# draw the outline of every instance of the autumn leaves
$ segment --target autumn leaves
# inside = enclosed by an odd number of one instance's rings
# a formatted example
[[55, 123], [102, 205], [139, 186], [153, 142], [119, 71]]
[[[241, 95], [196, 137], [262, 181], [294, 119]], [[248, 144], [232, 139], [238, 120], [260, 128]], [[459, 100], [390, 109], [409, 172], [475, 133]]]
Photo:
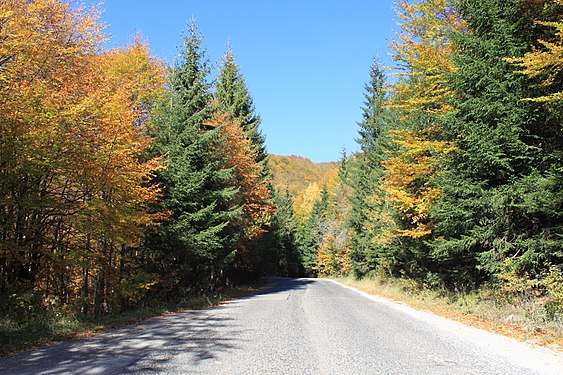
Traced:
[[[21, 1], [7, 0], [0, 4], [0, 205], [0, 289], [2, 293], [33, 293], [46, 299], [54, 298], [71, 311], [85, 314], [119, 310], [139, 301], [151, 287], [162, 296], [196, 285], [225, 284], [227, 269], [243, 261], [245, 251], [256, 244], [267, 226], [273, 210], [263, 159], [263, 147], [256, 127], [246, 132], [242, 124], [253, 116], [251, 104], [235, 116], [228, 98], [214, 95], [207, 77], [195, 34], [190, 34], [184, 61], [168, 74], [163, 63], [150, 55], [148, 46], [137, 37], [130, 46], [103, 52], [104, 35], [96, 8], [84, 9], [56, 0]], [[223, 85], [245, 85], [232, 59], [222, 69], [235, 72]], [[249, 103], [248, 93], [238, 91], [234, 99]]]
[[[365, 94], [359, 141], [362, 152], [351, 156], [345, 165], [349, 188], [348, 207], [339, 223], [347, 229], [347, 257], [356, 276], [375, 275], [407, 278], [425, 286], [467, 289], [488, 285], [496, 288], [508, 279], [520, 279], [526, 293], [545, 296], [559, 293], [545, 288], [548, 272], [560, 279], [562, 258], [561, 251], [561, 103], [561, 1], [492, 0], [480, 1], [417, 0], [397, 2], [398, 31], [396, 40], [390, 43], [396, 76], [392, 81], [387, 79], [384, 68], [377, 62], [372, 66]], [[326, 264], [327, 246], [317, 246], [318, 264]], [[341, 266], [331, 268], [329, 274], [340, 275], [349, 266], [341, 261]]]
[[126, 48], [100, 53], [103, 36], [96, 9], [73, 9], [69, 4], [46, 0], [33, 2], [7, 1], [1, 4], [1, 79], [0, 94], [2, 98], [1, 121], [1, 178], [2, 210], [0, 267], [2, 272], [1, 288], [4, 293], [38, 289], [45, 297], [54, 294], [70, 303], [82, 292], [84, 298], [88, 297], [88, 282], [79, 287], [79, 275], [96, 276], [98, 285], [102, 285], [102, 268], [111, 268], [106, 277], [117, 278], [121, 247], [137, 246], [146, 227], [154, 224], [157, 217], [146, 208], [157, 200], [159, 188], [146, 183], [160, 166], [158, 158], [143, 154], [151, 141], [144, 129], [148, 113], [164, 82], [163, 67], [149, 55], [147, 46], [137, 40]]
[[338, 275], [351, 271], [360, 276], [374, 272], [411, 277], [428, 284], [471, 285], [508, 278], [538, 278], [561, 264], [561, 1], [486, 0], [398, 2], [398, 39], [390, 44], [398, 69], [398, 78], [389, 84], [381, 67], [374, 63], [366, 90], [359, 140], [362, 152], [344, 160], [334, 186], [297, 197], [294, 212], [291, 195], [272, 191], [265, 149], [253, 103], [231, 51], [226, 54], [216, 81], [210, 79], [211, 68], [195, 24], [187, 31], [179, 62], [170, 68], [151, 55], [140, 37], [126, 47], [103, 52], [104, 33], [96, 9], [77, 9], [59, 0], [4, 0], [0, 5], [0, 287], [3, 296], [27, 294], [57, 303], [74, 313], [95, 314], [123, 309], [141, 301], [168, 300], [212, 289], [267, 272], [296, 276], [304, 271]]

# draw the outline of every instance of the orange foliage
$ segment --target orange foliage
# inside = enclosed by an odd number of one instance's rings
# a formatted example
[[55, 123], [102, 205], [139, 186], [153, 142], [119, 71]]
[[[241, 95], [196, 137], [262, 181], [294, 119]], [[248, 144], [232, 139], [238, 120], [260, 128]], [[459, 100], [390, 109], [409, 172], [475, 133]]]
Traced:
[[[60, 292], [68, 299], [76, 296], [79, 277], [84, 277], [83, 289], [86, 299], [89, 290], [88, 271], [97, 274], [99, 296], [109, 299], [115, 292], [117, 269], [119, 253], [125, 246], [139, 245], [145, 226], [154, 224], [158, 216], [149, 213], [148, 205], [156, 200], [159, 190], [146, 184], [160, 164], [156, 159], [146, 159], [145, 150], [152, 140], [145, 135], [143, 128], [153, 101], [163, 86], [163, 70], [160, 63], [149, 57], [148, 48], [137, 40], [129, 48], [100, 53], [104, 37], [97, 9], [74, 8], [68, 3], [56, 0], [3, 0], [0, 4], [0, 136], [0, 184], [2, 223], [0, 236], [5, 240], [0, 246], [7, 257], [4, 271], [23, 270], [39, 270], [30, 276], [45, 293]], [[26, 227], [12, 225], [23, 216], [37, 218], [26, 222]], [[33, 244], [21, 238], [29, 237], [25, 233], [34, 233], [36, 240]], [[27, 254], [19, 259], [11, 254]]]
[[348, 247], [342, 245], [334, 235], [330, 234], [324, 238], [319, 247], [316, 254], [316, 265], [313, 269], [317, 271], [319, 276], [340, 276], [348, 274], [350, 272], [351, 266], [350, 260], [348, 256]]
[[217, 155], [223, 158], [225, 168], [234, 170], [233, 186], [237, 187], [238, 191], [236, 203], [242, 208], [242, 219], [236, 224], [242, 233], [242, 242], [255, 240], [265, 231], [264, 227], [268, 224], [274, 211], [274, 207], [272, 203], [268, 186], [269, 181], [265, 180], [261, 177], [261, 166], [255, 161], [257, 152], [253, 147], [252, 142], [246, 135], [240, 123], [227, 113], [217, 113], [212, 120], [205, 124], [214, 127], [220, 127], [222, 136], [221, 141], [217, 146], [218, 150]]
[[152, 141], [145, 133], [145, 122], [152, 104], [163, 88], [164, 79], [162, 65], [149, 56], [148, 47], [137, 38], [130, 47], [92, 56], [92, 63], [95, 67], [89, 77], [89, 86], [92, 90], [82, 103], [83, 115], [92, 117], [91, 127], [84, 129], [84, 142], [81, 147], [88, 148], [94, 159], [88, 171], [88, 185], [92, 191], [92, 198], [99, 194], [98, 199], [92, 199], [85, 202], [89, 210], [101, 210], [96, 214], [104, 218], [102, 232], [106, 232], [111, 219], [111, 233], [119, 233], [119, 238], [129, 246], [138, 244], [141, 235], [147, 225], [151, 225], [159, 218], [159, 214], [150, 214], [147, 206], [157, 200], [160, 189], [145, 183], [161, 165], [158, 159], [141, 160], [142, 154]]
[[322, 163], [315, 163], [305, 157], [291, 156], [269, 155], [269, 165], [273, 175], [273, 183], [279, 191], [285, 191], [287, 188], [293, 197], [294, 203], [294, 210], [298, 218], [302, 223], [306, 220], [310, 213], [314, 202], [318, 197], [322, 186], [325, 184], [330, 191], [333, 187], [338, 177], [338, 163], [334, 162]]

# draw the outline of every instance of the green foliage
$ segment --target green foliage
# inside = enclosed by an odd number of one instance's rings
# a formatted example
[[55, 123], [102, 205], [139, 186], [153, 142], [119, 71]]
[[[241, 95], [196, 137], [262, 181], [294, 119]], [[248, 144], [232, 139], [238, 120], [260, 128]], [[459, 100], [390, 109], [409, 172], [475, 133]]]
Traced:
[[[430, 286], [456, 292], [482, 288], [499, 292], [510, 304], [525, 302], [537, 319], [559, 321], [563, 305], [563, 113], [559, 99], [563, 76], [560, 71], [562, 0], [425, 0], [399, 3], [400, 40], [390, 45], [399, 68], [399, 80], [388, 86], [383, 68], [375, 61], [368, 75], [358, 142], [362, 151], [338, 163], [315, 163], [300, 157], [267, 156], [253, 101], [230, 48], [225, 55], [214, 87], [210, 80], [210, 66], [194, 23], [190, 26], [178, 64], [171, 68], [163, 96], [161, 66], [138, 40], [128, 49], [98, 53], [103, 38], [97, 14], [76, 12], [67, 3], [9, 1], [0, 4], [4, 40], [0, 47], [1, 72], [0, 151], [0, 329], [6, 338], [18, 330], [46, 333], [78, 324], [76, 317], [123, 310], [152, 301], [185, 299], [246, 278], [270, 274], [287, 276], [347, 274], [351, 270], [356, 276], [399, 277], [401, 288], [419, 292]], [[41, 32], [56, 27], [65, 38]], [[261, 201], [244, 201], [252, 195]], [[77, 41], [72, 49], [65, 41]]]
[[[261, 119], [256, 113], [252, 99], [245, 83], [244, 77], [240, 72], [230, 45], [224, 57], [215, 86], [214, 98], [219, 112], [227, 114], [241, 126], [245, 136], [251, 143], [251, 147], [254, 152], [254, 162], [258, 165], [260, 177], [257, 183], [267, 185], [268, 191], [261, 201], [247, 202], [255, 205], [261, 204], [264, 210], [272, 205], [273, 188], [270, 182], [270, 172], [268, 164], [268, 155], [265, 149], [265, 140], [259, 129]], [[242, 280], [264, 274], [264, 270], [271, 267], [264, 262], [271, 257], [272, 248], [266, 244], [264, 236], [259, 235], [248, 243], [239, 243], [234, 254], [233, 267], [228, 271], [232, 280]], [[271, 215], [265, 213], [257, 217], [247, 217], [243, 218], [249, 223], [263, 231], [272, 230], [270, 221]], [[242, 242], [247, 242], [243, 235]]]
[[223, 63], [217, 81], [216, 86], [215, 97], [219, 105], [220, 110], [231, 115], [240, 122], [248, 138], [251, 140], [254, 147], [257, 152], [256, 161], [262, 164], [264, 169], [263, 173], [264, 177], [268, 175], [267, 165], [266, 161], [267, 155], [264, 144], [265, 140], [259, 129], [261, 121], [260, 116], [256, 114], [253, 101], [247, 88], [244, 78], [234, 60], [235, 57], [229, 44], [228, 50], [223, 59]]
[[305, 272], [298, 240], [298, 224], [293, 207], [293, 200], [288, 190], [282, 193], [276, 190], [274, 192], [274, 199], [276, 211], [273, 217], [270, 229], [266, 235], [263, 244], [270, 250], [265, 257], [265, 265], [264, 270], [265, 274], [292, 277], [304, 276]]
[[211, 87], [208, 81], [209, 67], [201, 46], [202, 38], [193, 23], [184, 39], [184, 48], [181, 54], [183, 60], [171, 70], [169, 81], [170, 90], [160, 105], [159, 114], [153, 129], [156, 140], [153, 149], [155, 154], [166, 158], [165, 163], [166, 168], [159, 171], [156, 182], [165, 188], [160, 205], [170, 213], [167, 221], [161, 225], [148, 242], [156, 257], [155, 264], [159, 266], [157, 272], [167, 279], [166, 292], [173, 296], [179, 293], [212, 287], [222, 282], [222, 274], [236, 238], [236, 233], [229, 233], [228, 226], [241, 212], [231, 204], [237, 190], [228, 185], [233, 170], [222, 169], [222, 160], [214, 153], [214, 145], [220, 142], [220, 129], [207, 126], [211, 118]]
[[350, 182], [352, 189], [350, 196], [350, 209], [346, 219], [350, 232], [350, 252], [349, 256], [352, 263], [352, 271], [357, 277], [362, 277], [379, 266], [383, 262], [388, 265], [393, 250], [395, 221], [390, 206], [386, 200], [384, 191], [380, 184], [384, 173], [382, 162], [387, 156], [387, 152], [391, 146], [388, 131], [392, 119], [391, 110], [385, 107], [386, 102], [385, 81], [383, 70], [376, 61], [372, 66], [369, 73], [370, 79], [365, 87], [363, 113], [363, 120], [359, 124], [360, 128], [358, 141], [362, 151], [350, 160]]
[[[560, 315], [560, 274], [563, 261], [563, 183], [561, 111], [556, 110], [560, 104], [528, 99], [550, 95], [559, 89], [553, 85], [537, 84], [537, 76], [526, 77], [515, 65], [525, 53], [546, 47], [545, 40], [554, 33], [544, 27], [561, 18], [561, 7], [546, 1], [510, 0], [433, 2], [424, 0], [419, 3], [401, 3], [402, 39], [392, 45], [400, 65], [400, 78], [388, 94], [382, 70], [374, 64], [366, 90], [359, 142], [362, 149], [348, 164], [349, 183], [352, 190], [346, 224], [349, 231], [350, 259], [355, 277], [376, 275], [380, 278], [398, 277], [418, 285], [459, 292], [490, 288], [494, 296], [504, 295], [524, 303], [532, 321], [556, 321]], [[436, 6], [445, 9], [447, 18], [424, 12]], [[412, 230], [422, 221], [425, 229], [419, 235]], [[419, 20], [425, 24], [410, 28], [409, 23]], [[444, 152], [436, 152], [433, 145], [441, 145]], [[431, 56], [433, 50], [440, 51], [442, 57]], [[558, 82], [559, 75], [554, 74], [549, 82]], [[330, 254], [332, 246], [320, 248]], [[427, 30], [440, 30], [437, 36]], [[538, 57], [529, 52], [528, 59]]]
[[521, 56], [540, 35], [532, 23], [542, 6], [530, 3], [526, 12], [522, 12], [522, 1], [500, 1], [490, 0], [485, 2], [461, 1], [461, 12], [472, 32], [454, 36], [459, 51], [455, 62], [457, 69], [450, 80], [456, 98], [452, 103], [454, 111], [446, 120], [447, 136], [456, 140], [458, 149], [444, 165], [445, 170], [439, 181], [439, 187], [443, 193], [433, 215], [437, 222], [437, 233], [432, 245], [435, 258], [450, 270], [444, 277], [449, 281], [482, 282], [496, 272], [505, 257], [517, 258], [522, 268], [536, 273], [545, 268], [546, 262], [561, 262], [561, 209], [563, 202], [561, 194], [560, 151], [556, 145], [562, 145], [562, 134], [557, 124], [535, 103], [523, 100], [534, 90], [527, 79], [516, 72], [505, 58], [513, 56]]

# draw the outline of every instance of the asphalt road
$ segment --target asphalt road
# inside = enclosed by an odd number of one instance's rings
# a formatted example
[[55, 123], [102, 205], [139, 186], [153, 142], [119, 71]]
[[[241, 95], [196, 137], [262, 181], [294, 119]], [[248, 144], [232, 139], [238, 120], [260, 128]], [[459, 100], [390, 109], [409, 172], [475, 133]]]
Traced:
[[156, 373], [177, 374], [484, 374], [563, 374], [563, 355], [544, 349], [532, 348], [509, 339], [472, 328], [423, 312], [417, 312], [405, 306], [366, 295], [328, 280], [304, 279], [275, 279], [271, 285], [255, 295], [214, 308], [153, 318], [142, 323], [98, 335], [92, 338], [56, 344], [0, 359], [0, 374], [151, 374]]

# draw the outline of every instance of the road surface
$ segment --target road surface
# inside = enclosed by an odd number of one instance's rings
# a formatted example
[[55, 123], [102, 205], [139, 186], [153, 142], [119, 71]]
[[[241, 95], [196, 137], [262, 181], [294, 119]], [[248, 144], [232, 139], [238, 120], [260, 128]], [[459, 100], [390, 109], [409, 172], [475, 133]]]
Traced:
[[510, 339], [492, 334], [362, 293], [329, 280], [280, 278], [255, 295], [212, 308], [153, 318], [139, 324], [103, 333], [88, 339], [60, 343], [6, 357], [0, 359], [0, 374], [168, 374], [477, 374], [563, 374], [563, 355], [544, 348], [532, 348]]

